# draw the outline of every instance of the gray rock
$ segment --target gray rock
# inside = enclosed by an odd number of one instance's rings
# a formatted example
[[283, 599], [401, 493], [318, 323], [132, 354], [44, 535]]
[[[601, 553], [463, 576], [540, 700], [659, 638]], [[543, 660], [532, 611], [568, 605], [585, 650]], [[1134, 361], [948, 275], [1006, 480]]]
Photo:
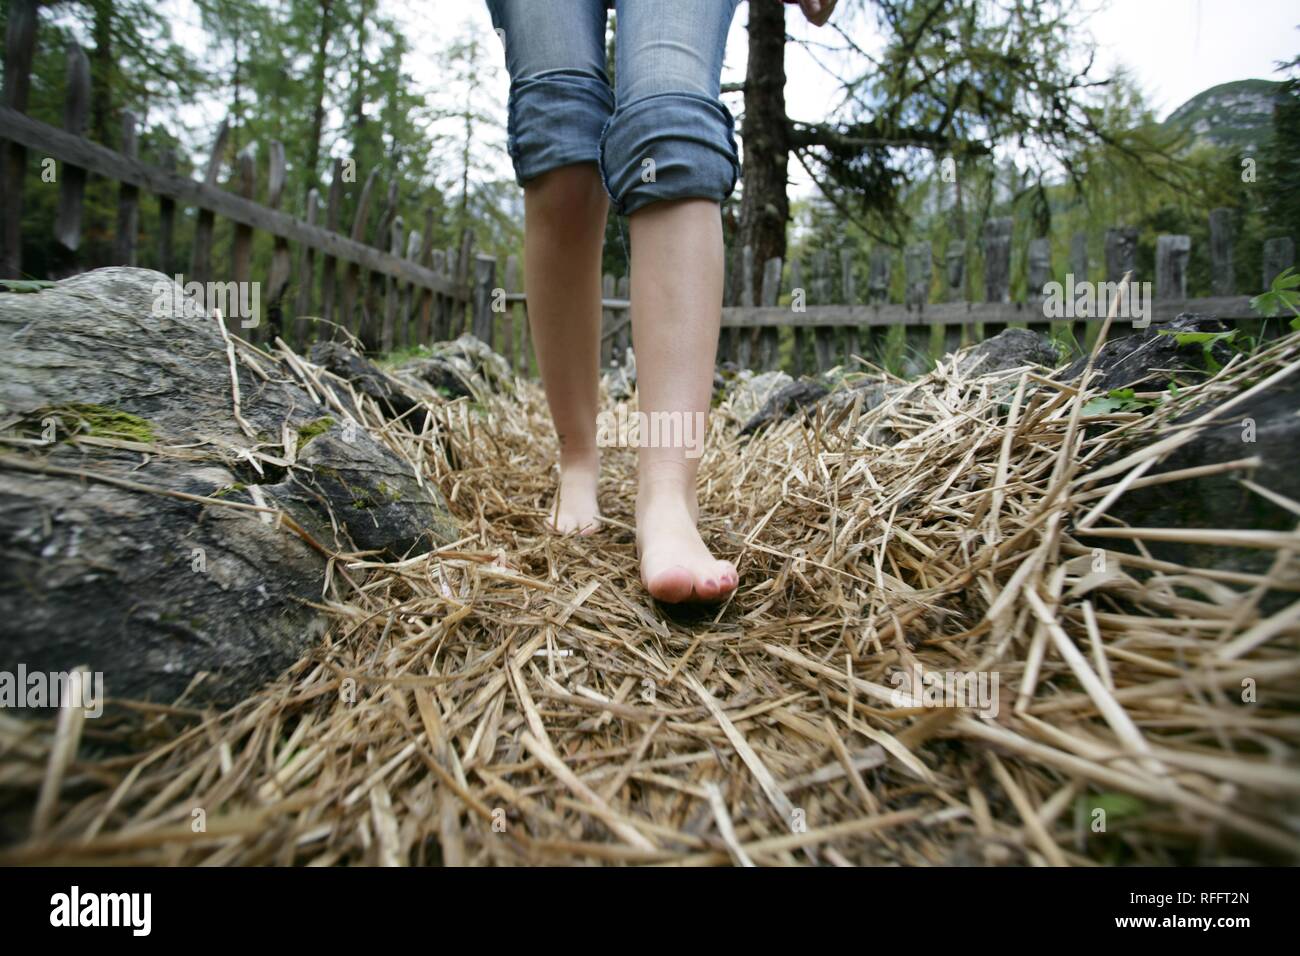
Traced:
[[801, 378], [786, 385], [774, 392], [759, 410], [745, 422], [740, 431], [742, 435], [750, 434], [764, 426], [790, 417], [802, 409], [815, 404], [827, 395], [830, 390], [825, 383], [817, 379]]
[[753, 418], [774, 395], [793, 381], [787, 373], [778, 370], [759, 373], [755, 374], [747, 370], [741, 370], [731, 382], [727, 392], [731, 413], [738, 422], [744, 423]]
[[[1188, 373], [1193, 381], [1203, 378], [1208, 369], [1203, 345], [1197, 344], [1178, 345], [1177, 333], [1226, 332], [1228, 327], [1214, 317], [1184, 313], [1170, 322], [1110, 337], [1098, 353], [1090, 386], [1104, 390], [1139, 386], [1162, 387], [1168, 383], [1171, 371]], [[1059, 381], [1072, 381], [1082, 374], [1087, 362], [1086, 355], [1056, 374]], [[1221, 367], [1232, 357], [1231, 348], [1221, 343], [1215, 343], [1211, 353]]]
[[[1148, 475], [1257, 456], [1262, 464], [1247, 478], [1292, 501], [1300, 501], [1300, 414], [1300, 373], [1294, 373], [1254, 399], [1225, 413], [1222, 420], [1201, 430], [1197, 436], [1168, 455]], [[1243, 529], [1291, 532], [1296, 528], [1296, 516], [1240, 484], [1243, 473], [1236, 471], [1128, 491], [1108, 511], [1133, 526], [1169, 528]], [[1154, 557], [1194, 567], [1215, 568], [1266, 574], [1276, 554], [1268, 550], [1154, 541], [1146, 543]], [[1274, 609], [1296, 598], [1273, 591], [1264, 607]], [[1174, 422], [1174, 426], [1198, 418], [1216, 406], [1201, 406]], [[1096, 540], [1087, 543], [1115, 547], [1114, 539]], [[1293, 584], [1298, 585], [1295, 562], [1290, 563]]]
[[[311, 362], [321, 366], [348, 383], [359, 392], [373, 398], [380, 409], [392, 419], [406, 417], [415, 431], [422, 430], [425, 416], [419, 402], [376, 365], [343, 344], [332, 342], [317, 342], [310, 348], [309, 357]], [[346, 389], [339, 388], [335, 391], [341, 402], [353, 411], [351, 398]]]
[[[0, 293], [0, 342], [7, 364], [0, 386], [0, 420], [10, 435], [29, 442], [0, 449], [0, 669], [56, 672], [82, 665], [103, 673], [108, 696], [172, 701], [194, 684], [187, 699], [224, 702], [240, 699], [300, 658], [321, 634], [323, 619], [307, 602], [320, 600], [326, 558], [288, 524], [278, 527], [256, 512], [204, 504], [115, 485], [109, 481], [252, 504], [256, 491], [269, 507], [281, 509], [321, 546], [366, 548], [401, 555], [455, 535], [437, 491], [419, 486], [408, 466], [340, 413], [318, 405], [279, 365], [261, 360], [262, 376], [238, 364], [244, 418], [258, 439], [246, 437], [232, 415], [230, 372], [224, 344], [214, 319], [186, 314], [170, 302], [171, 279], [149, 270], [116, 268], [86, 273], [35, 294]], [[240, 452], [252, 448], [285, 461], [284, 425], [301, 460], [291, 467], [264, 462], [260, 474]], [[136, 448], [104, 447], [103, 438], [141, 442]], [[169, 455], [146, 450], [155, 445], [178, 449]], [[40, 443], [51, 427], [55, 442]]]
[[1003, 371], [1024, 366], [1040, 366], [1051, 369], [1057, 366], [1059, 357], [1055, 348], [1047, 336], [1025, 329], [1009, 328], [959, 353], [957, 361], [959, 369], [963, 375], [980, 375]]
[[468, 386], [476, 398], [483, 399], [490, 393], [514, 395], [514, 376], [506, 359], [473, 335], [466, 333], [453, 341], [436, 343], [432, 348], [432, 358], [448, 363]]

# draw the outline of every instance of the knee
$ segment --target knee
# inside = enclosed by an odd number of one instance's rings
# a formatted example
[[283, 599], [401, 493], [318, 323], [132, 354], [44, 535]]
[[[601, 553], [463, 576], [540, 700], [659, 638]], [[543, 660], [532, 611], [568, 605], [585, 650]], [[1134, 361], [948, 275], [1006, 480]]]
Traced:
[[606, 187], [619, 212], [627, 215], [650, 203], [668, 199], [703, 198], [720, 203], [730, 195], [740, 174], [732, 116], [720, 100], [692, 92], [654, 94], [618, 108], [606, 124], [600, 140], [600, 164]]
[[526, 215], [535, 221], [539, 220], [551, 228], [561, 228], [575, 232], [585, 231], [594, 222], [598, 223], [598, 228], [603, 232], [608, 205], [608, 199], [596, 164], [588, 162], [552, 169], [530, 180], [525, 186]]

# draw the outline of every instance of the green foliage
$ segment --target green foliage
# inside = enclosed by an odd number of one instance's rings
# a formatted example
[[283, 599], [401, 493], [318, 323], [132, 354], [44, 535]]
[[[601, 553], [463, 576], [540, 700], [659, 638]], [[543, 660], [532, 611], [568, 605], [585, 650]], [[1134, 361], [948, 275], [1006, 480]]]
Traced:
[[1288, 310], [1295, 315], [1290, 322], [1290, 328], [1300, 331], [1300, 274], [1295, 273], [1294, 267], [1289, 267], [1273, 279], [1270, 290], [1253, 298], [1250, 305], [1255, 312], [1265, 318], [1282, 315]]

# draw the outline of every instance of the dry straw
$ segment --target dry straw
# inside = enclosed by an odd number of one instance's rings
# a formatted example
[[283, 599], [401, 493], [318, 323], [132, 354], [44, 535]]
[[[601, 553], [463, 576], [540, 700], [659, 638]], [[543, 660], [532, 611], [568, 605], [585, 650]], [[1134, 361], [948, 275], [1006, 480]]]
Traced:
[[[360, 423], [446, 494], [465, 537], [436, 552], [387, 563], [366, 555], [331, 554], [321, 602], [333, 622], [323, 643], [274, 684], [227, 711], [129, 703], [129, 719], [37, 723], [0, 717], [0, 793], [20, 835], [0, 855], [8, 863], [289, 864], [1070, 864], [1297, 859], [1298, 604], [1267, 612], [1266, 594], [1300, 591], [1295, 532], [1126, 527], [1109, 513], [1128, 491], [1227, 471], [1248, 490], [1300, 515], [1300, 505], [1252, 481], [1253, 448], [1229, 464], [1156, 475], [1151, 468], [1225, 411], [1249, 411], [1251, 399], [1300, 367], [1300, 334], [1245, 356], [1146, 415], [1084, 413], [1096, 389], [1026, 368], [984, 375], [949, 359], [870, 410], [848, 403], [740, 440], [723, 404], [702, 467], [703, 532], [719, 554], [738, 564], [743, 586], [726, 606], [683, 618], [650, 603], [640, 584], [631, 527], [634, 452], [608, 450], [602, 499], [611, 521], [592, 538], [544, 533], [555, 449], [539, 389], [450, 403], [429, 392], [423, 432], [384, 419], [371, 400], [357, 395]], [[1268, 574], [1182, 566], [1152, 557], [1147, 542], [1235, 544], [1273, 556]], [[897, 675], [996, 674], [997, 716], [929, 698]], [[320, 370], [280, 345], [273, 356], [237, 342], [239, 362], [292, 375], [345, 416]]]

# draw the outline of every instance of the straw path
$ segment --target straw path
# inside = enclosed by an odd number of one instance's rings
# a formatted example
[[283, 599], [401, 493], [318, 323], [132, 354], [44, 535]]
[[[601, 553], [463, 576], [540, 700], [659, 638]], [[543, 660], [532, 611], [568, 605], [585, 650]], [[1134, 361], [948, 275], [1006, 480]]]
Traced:
[[[1255, 458], [1163, 476], [1151, 468], [1195, 432], [1172, 419], [1237, 395], [1236, 411], [1300, 364], [1300, 334], [1242, 358], [1144, 416], [1083, 414], [1093, 389], [1057, 383], [1033, 368], [981, 375], [949, 361], [868, 411], [852, 403], [782, 423], [743, 441], [720, 407], [702, 469], [703, 531], [718, 553], [738, 563], [743, 587], [726, 606], [688, 616], [663, 614], [641, 590], [632, 536], [633, 452], [607, 450], [601, 500], [612, 521], [597, 536], [557, 538], [544, 532], [555, 445], [537, 387], [472, 403], [425, 396], [434, 412], [419, 435], [358, 398], [362, 423], [442, 490], [465, 529], [460, 542], [398, 563], [336, 554], [322, 597], [332, 622], [324, 642], [275, 684], [227, 711], [132, 704], [130, 719], [25, 724], [0, 715], [0, 794], [8, 817], [34, 821], [0, 862], [196, 864], [1070, 864], [1298, 859], [1300, 700], [1297, 533], [1248, 529], [1125, 528], [1109, 512], [1128, 490], [1224, 472], [1298, 515], [1300, 507], [1253, 481]], [[1152, 556], [1148, 541], [1212, 542], [1261, 550], [1273, 558], [1268, 574], [1182, 567]], [[935, 698], [901, 677], [918, 674], [997, 677], [996, 715]], [[280, 349], [280, 365], [324, 396], [323, 372]]]

